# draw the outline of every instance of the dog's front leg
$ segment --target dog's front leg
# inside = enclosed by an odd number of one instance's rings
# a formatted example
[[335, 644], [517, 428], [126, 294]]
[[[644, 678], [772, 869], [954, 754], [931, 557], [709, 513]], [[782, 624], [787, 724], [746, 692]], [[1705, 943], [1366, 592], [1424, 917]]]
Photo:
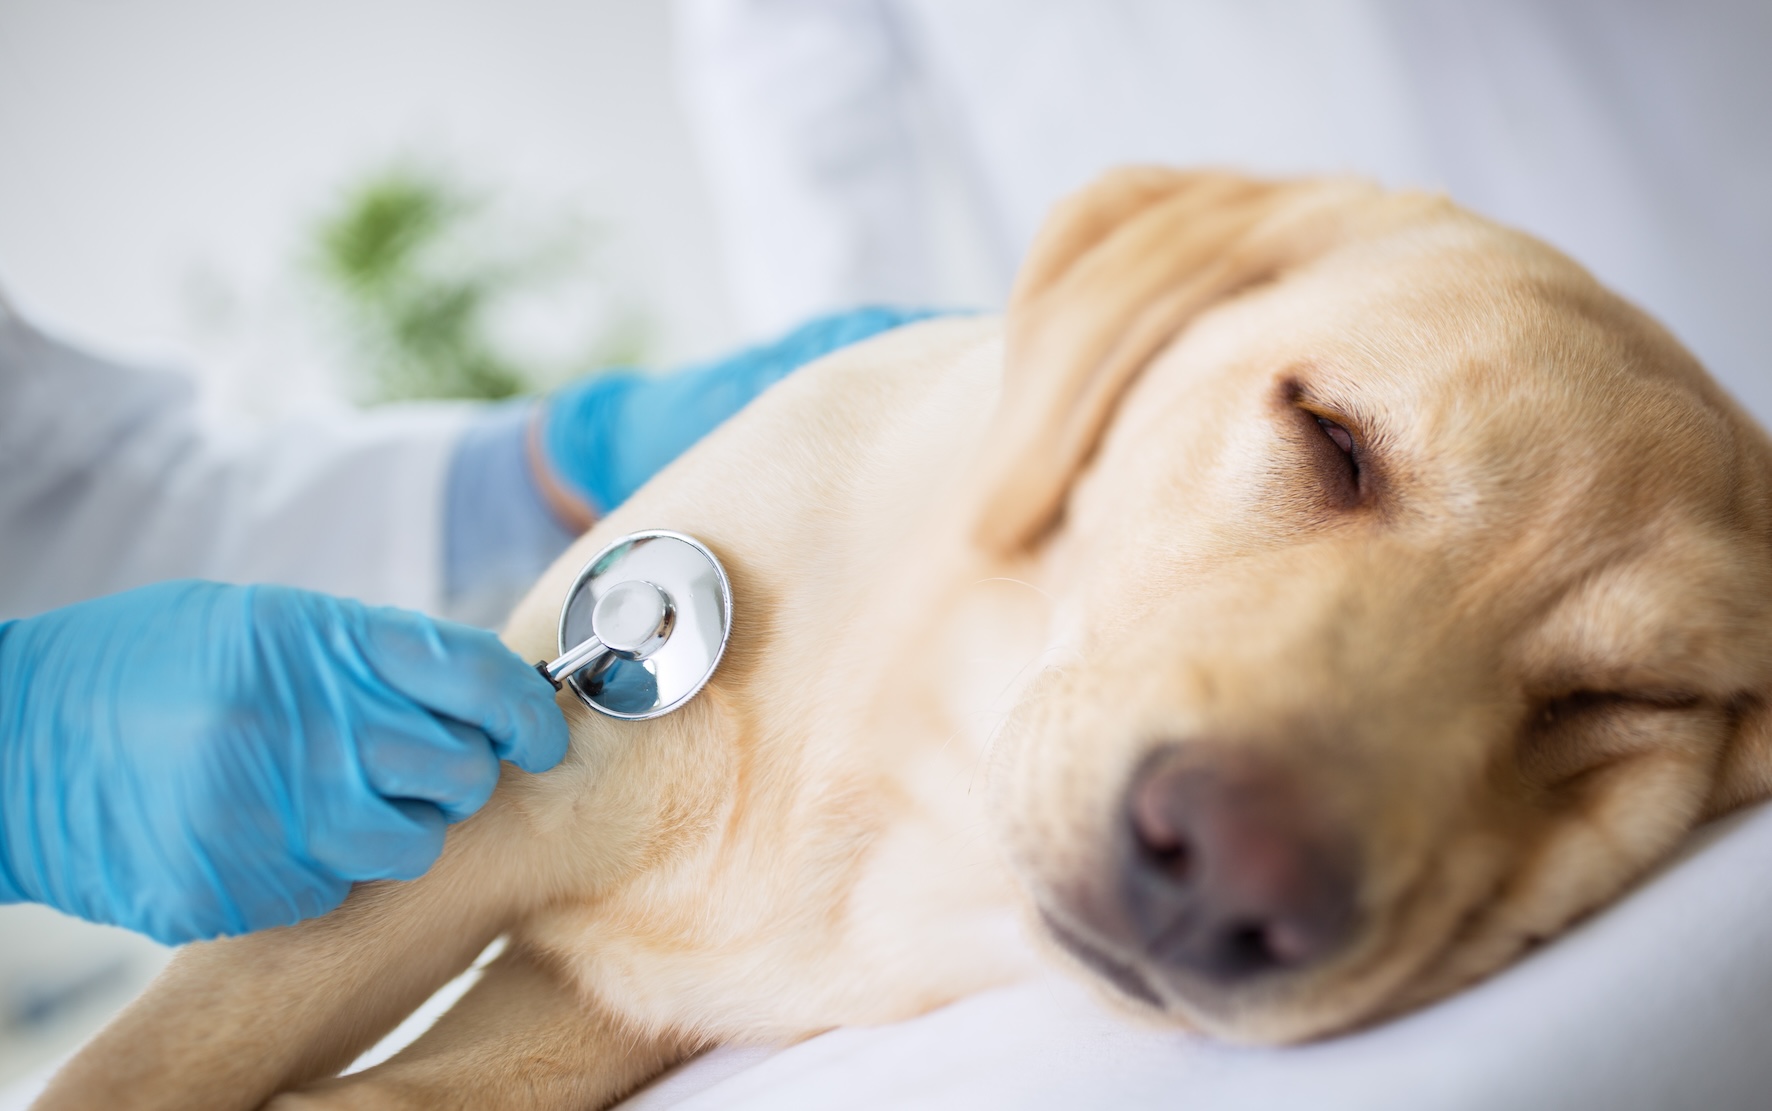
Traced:
[[489, 966], [477, 984], [424, 1035], [389, 1061], [360, 1073], [321, 1082], [273, 1101], [267, 1111], [580, 1111], [604, 1107], [685, 1056], [690, 1049], [680, 1038], [644, 1034], [588, 1003], [552, 969], [521, 946], [515, 945]]
[[238, 1111], [259, 1106], [273, 1094], [341, 1069], [470, 963], [546, 883], [523, 850], [528, 839], [503, 789], [480, 815], [453, 830], [439, 864], [416, 882], [361, 886], [331, 915], [289, 927], [186, 948], [140, 998], [64, 1067], [35, 1106], [40, 1111], [89, 1111], [94, 1108]]

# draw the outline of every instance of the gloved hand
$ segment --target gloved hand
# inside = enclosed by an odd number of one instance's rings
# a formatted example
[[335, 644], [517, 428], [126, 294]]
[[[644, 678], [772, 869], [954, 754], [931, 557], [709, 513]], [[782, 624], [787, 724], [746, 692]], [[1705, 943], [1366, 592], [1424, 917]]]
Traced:
[[529, 771], [544, 771], [564, 757], [568, 731], [548, 683], [487, 631], [289, 588], [184, 581], [154, 585], [0, 625], [0, 901], [36, 900], [89, 920], [123, 925], [170, 944], [292, 923], [336, 907], [354, 881], [416, 878], [441, 851], [445, 824], [470, 816], [491, 797], [503, 758]]
[[907, 310], [873, 307], [834, 314], [813, 320], [773, 343], [754, 347], [733, 356], [663, 376], [618, 371], [564, 387], [546, 399], [540, 413], [542, 454], [551, 473], [543, 476], [544, 486], [561, 482], [588, 506], [591, 516], [604, 514], [624, 501], [650, 477], [771, 384], [807, 362], [877, 334], [939, 313], [932, 310]]

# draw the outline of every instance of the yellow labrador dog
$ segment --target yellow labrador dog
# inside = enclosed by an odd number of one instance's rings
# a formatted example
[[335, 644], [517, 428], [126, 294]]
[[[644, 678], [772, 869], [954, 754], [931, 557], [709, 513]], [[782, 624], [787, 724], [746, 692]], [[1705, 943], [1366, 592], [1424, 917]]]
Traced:
[[[186, 949], [145, 996], [63, 1070], [41, 1108], [579, 1108], [605, 1104], [699, 1047], [726, 1040], [793, 1040], [836, 1025], [890, 1022], [1025, 974], [1040, 949], [1067, 959], [1133, 1012], [1237, 1041], [1287, 1042], [1336, 1032], [1432, 1000], [1494, 970], [1616, 894], [1707, 817], [1768, 793], [1772, 648], [1772, 446], [1665, 331], [1549, 248], [1429, 197], [1334, 180], [1278, 183], [1141, 168], [1114, 174], [1063, 205], [1036, 244], [1006, 318], [928, 322], [826, 360], [787, 380], [671, 468], [562, 558], [513, 614], [507, 640], [528, 659], [549, 657], [561, 595], [585, 556], [625, 530], [666, 526], [702, 537], [730, 567], [737, 603], [731, 652], [708, 690], [678, 714], [643, 724], [597, 718], [567, 699], [574, 748], [563, 767], [535, 778], [510, 770], [486, 811], [453, 831], [441, 863], [418, 882], [362, 886], [335, 914], [295, 927]], [[342, 1079], [334, 1074], [503, 933], [510, 946], [434, 1029], [387, 1063]]]

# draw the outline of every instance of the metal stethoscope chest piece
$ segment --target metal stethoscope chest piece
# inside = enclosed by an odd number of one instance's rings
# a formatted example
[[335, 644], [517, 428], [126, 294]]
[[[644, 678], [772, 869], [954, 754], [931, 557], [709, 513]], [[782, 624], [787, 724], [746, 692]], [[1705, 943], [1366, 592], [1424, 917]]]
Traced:
[[661, 716], [683, 705], [704, 687], [721, 659], [731, 628], [731, 587], [718, 559], [700, 542], [677, 532], [653, 530], [625, 535], [596, 554], [574, 580], [563, 603], [559, 627], [559, 658], [535, 666], [558, 690], [568, 685], [588, 707], [615, 718], [641, 720]]

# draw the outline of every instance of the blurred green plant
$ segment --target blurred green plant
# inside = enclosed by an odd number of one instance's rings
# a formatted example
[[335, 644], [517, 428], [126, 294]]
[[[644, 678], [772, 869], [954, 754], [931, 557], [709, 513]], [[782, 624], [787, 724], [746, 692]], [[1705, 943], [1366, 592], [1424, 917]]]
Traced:
[[[309, 267], [343, 327], [357, 394], [367, 402], [450, 398], [497, 399], [544, 390], [567, 378], [614, 365], [639, 362], [644, 354], [644, 327], [638, 314], [619, 305], [597, 268], [594, 229], [567, 214], [554, 214], [522, 226], [503, 221], [488, 196], [466, 185], [460, 175], [439, 166], [402, 161], [379, 168], [346, 188], [340, 201], [314, 228]], [[522, 348], [499, 323], [521, 314], [526, 302], [552, 312], [591, 318], [561, 350], [542, 356]], [[547, 305], [562, 292], [603, 303], [602, 320], [586, 305]]]

